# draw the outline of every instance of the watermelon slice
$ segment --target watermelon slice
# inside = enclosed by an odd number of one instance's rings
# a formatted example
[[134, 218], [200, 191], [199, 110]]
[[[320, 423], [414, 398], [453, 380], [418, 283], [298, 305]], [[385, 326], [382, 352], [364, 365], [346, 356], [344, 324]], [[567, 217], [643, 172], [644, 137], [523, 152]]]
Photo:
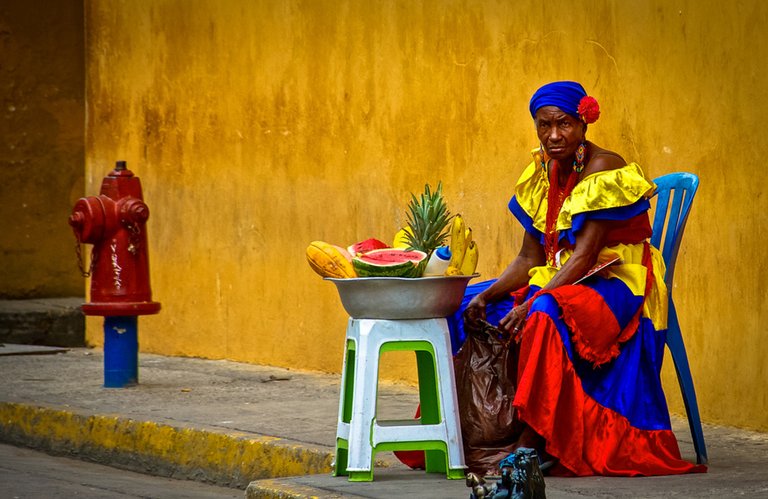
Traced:
[[421, 277], [427, 261], [427, 254], [421, 251], [389, 248], [368, 251], [353, 258], [352, 263], [359, 277]]
[[389, 248], [389, 245], [375, 238], [371, 238], [366, 240], [359, 242], [349, 246], [347, 250], [353, 257], [358, 255], [364, 253], [374, 250], [380, 249]]

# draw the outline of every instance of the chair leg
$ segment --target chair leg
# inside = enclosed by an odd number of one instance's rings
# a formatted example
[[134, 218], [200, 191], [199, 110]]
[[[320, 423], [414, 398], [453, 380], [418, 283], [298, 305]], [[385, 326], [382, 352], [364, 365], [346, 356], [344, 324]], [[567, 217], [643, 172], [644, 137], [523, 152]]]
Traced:
[[694, 386], [674, 303], [670, 296], [669, 305], [668, 320], [667, 343], [671, 353], [681, 389], [697, 458], [697, 463], [705, 465], [708, 461], [707, 454]]

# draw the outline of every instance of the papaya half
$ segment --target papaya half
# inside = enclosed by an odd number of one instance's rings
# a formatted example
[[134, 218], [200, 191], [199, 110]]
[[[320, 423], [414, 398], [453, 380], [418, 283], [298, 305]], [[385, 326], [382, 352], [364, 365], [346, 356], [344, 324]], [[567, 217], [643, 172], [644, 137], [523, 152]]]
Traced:
[[323, 277], [342, 278], [353, 278], [358, 276], [351, 262], [344, 249], [334, 245], [321, 241], [312, 241], [308, 247], [306, 252], [307, 258], [311, 268], [318, 274]]

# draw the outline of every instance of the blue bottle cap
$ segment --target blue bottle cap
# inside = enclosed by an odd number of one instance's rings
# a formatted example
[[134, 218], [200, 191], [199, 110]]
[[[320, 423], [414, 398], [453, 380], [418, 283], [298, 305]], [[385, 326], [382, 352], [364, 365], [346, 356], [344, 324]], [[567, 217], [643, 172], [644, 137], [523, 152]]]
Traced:
[[450, 260], [451, 256], [451, 252], [449, 247], [447, 246], [441, 246], [436, 249], [437, 256], [442, 260]]

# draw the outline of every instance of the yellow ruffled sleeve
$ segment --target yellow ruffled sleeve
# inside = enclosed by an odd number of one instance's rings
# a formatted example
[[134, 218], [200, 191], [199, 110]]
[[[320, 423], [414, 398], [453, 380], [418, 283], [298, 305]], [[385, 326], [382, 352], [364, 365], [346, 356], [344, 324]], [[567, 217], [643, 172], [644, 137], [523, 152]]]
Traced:
[[[622, 168], [597, 172], [587, 176], [576, 185], [570, 195], [565, 199], [558, 218], [557, 230], [571, 229], [574, 215], [610, 208], [619, 208], [629, 206], [642, 199], [651, 197], [656, 188], [655, 184], [646, 178], [640, 166], [636, 163], [630, 163]], [[544, 221], [546, 216], [546, 202], [544, 203]]]
[[528, 165], [520, 177], [515, 187], [515, 197], [519, 206], [531, 220], [533, 227], [542, 233], [546, 230], [547, 199], [547, 195], [549, 187], [549, 183], [545, 170], [535, 161]]

